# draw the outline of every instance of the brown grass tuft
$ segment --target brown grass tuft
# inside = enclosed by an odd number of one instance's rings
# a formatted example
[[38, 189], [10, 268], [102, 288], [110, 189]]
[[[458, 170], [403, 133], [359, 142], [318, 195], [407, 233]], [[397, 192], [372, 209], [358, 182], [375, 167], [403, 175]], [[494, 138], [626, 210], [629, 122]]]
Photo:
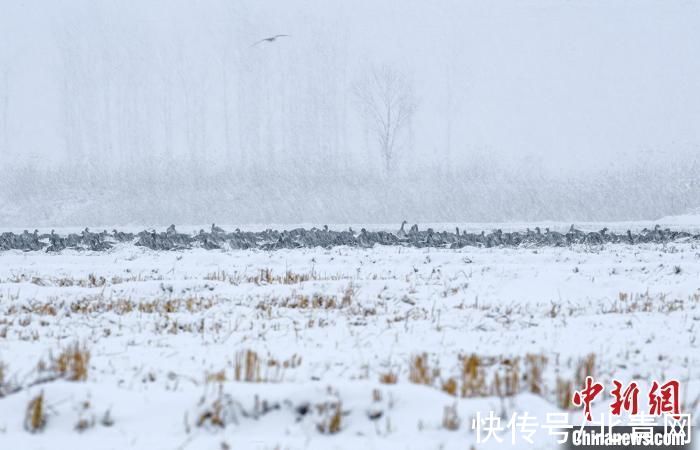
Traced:
[[591, 353], [583, 359], [579, 361], [576, 371], [575, 376], [575, 380], [576, 386], [583, 386], [587, 377], [595, 377], [596, 355]]
[[558, 378], [556, 386], [556, 397], [557, 405], [560, 409], [567, 410], [572, 408], [572, 404], [573, 386], [571, 381]]
[[380, 374], [379, 378], [379, 382], [383, 384], [396, 384], [398, 380], [398, 375], [390, 371], [385, 373]]
[[76, 343], [66, 348], [55, 358], [51, 358], [51, 368], [56, 374], [65, 379], [71, 381], [85, 381], [87, 377], [90, 357], [90, 353], [86, 346]]
[[234, 368], [234, 380], [259, 383], [264, 382], [278, 382], [283, 380], [285, 371], [299, 367], [302, 362], [302, 357], [294, 353], [289, 359], [283, 360], [272, 357], [265, 359], [253, 350], [239, 351], [235, 356], [233, 364]]
[[443, 412], [442, 427], [447, 430], [451, 431], [455, 431], [459, 429], [461, 422], [461, 420], [458, 414], [456, 404], [450, 406], [445, 406]]
[[334, 403], [325, 403], [317, 405], [317, 408], [322, 416], [322, 420], [317, 423], [317, 428], [320, 433], [325, 434], [338, 434], [342, 429], [342, 403], [338, 401]]
[[453, 378], [448, 379], [442, 383], [442, 391], [443, 391], [452, 396], [456, 396], [457, 394], [458, 389], [458, 385], [457, 381]]
[[519, 359], [503, 359], [494, 373], [491, 389], [493, 394], [499, 397], [510, 397], [516, 395], [520, 391], [519, 374]]
[[31, 433], [36, 433], [42, 431], [45, 427], [47, 421], [46, 416], [44, 402], [43, 390], [39, 395], [35, 397], [29, 402], [25, 415], [24, 425], [25, 429]]
[[356, 293], [354, 285], [351, 281], [346, 288], [343, 294], [341, 302], [341, 308], [345, 308], [351, 306], [355, 297]]
[[262, 380], [260, 374], [261, 363], [258, 354], [250, 349], [242, 352], [238, 352], [236, 355], [234, 365], [234, 376], [236, 381], [255, 382], [261, 382]]
[[436, 369], [431, 370], [428, 363], [428, 358], [426, 353], [415, 355], [411, 358], [409, 368], [409, 380], [412, 382], [417, 384], [432, 385], [435, 379], [439, 375], [439, 371]]
[[460, 356], [461, 364], [461, 374], [462, 378], [461, 395], [463, 397], [472, 397], [485, 395], [486, 388], [485, 377], [481, 359], [477, 354], [472, 354], [468, 357]]
[[196, 423], [197, 427], [203, 427], [208, 425], [219, 428], [224, 428], [226, 424], [223, 417], [223, 405], [221, 399], [217, 399], [212, 403], [211, 407], [202, 412], [199, 416]]
[[531, 354], [527, 354], [525, 358], [525, 363], [526, 367], [524, 376], [527, 383], [527, 388], [532, 394], [541, 395], [544, 393], [544, 386], [542, 378], [542, 375], [548, 359], [543, 355]]
[[222, 383], [226, 381], [227, 381], [225, 370], [221, 370], [216, 372], [211, 373], [207, 373], [205, 377], [205, 382], [208, 383]]

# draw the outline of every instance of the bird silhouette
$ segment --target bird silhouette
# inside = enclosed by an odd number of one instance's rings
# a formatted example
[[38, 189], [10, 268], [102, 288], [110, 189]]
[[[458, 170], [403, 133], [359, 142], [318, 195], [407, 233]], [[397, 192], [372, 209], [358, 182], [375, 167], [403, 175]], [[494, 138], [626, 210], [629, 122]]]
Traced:
[[260, 40], [251, 45], [251, 47], [257, 46], [258, 45], [264, 42], [268, 42], [271, 43], [275, 42], [278, 38], [283, 37], [289, 37], [289, 35], [283, 34], [276, 34], [278, 35], [271, 36]]

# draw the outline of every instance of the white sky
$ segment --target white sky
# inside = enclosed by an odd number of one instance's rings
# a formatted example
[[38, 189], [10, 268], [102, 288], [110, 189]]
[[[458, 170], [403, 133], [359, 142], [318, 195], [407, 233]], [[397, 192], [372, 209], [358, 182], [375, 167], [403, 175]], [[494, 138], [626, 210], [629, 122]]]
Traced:
[[[194, 56], [181, 64], [193, 83], [206, 79], [206, 87], [196, 92], [205, 98], [206, 143], [213, 148], [221, 145], [224, 128], [216, 104], [222, 92], [216, 62], [223, 42], [230, 42], [237, 57], [230, 62], [232, 70], [261, 70], [248, 81], [274, 100], [267, 107], [276, 111], [281, 103], [295, 103], [294, 90], [300, 85], [317, 83], [315, 77], [344, 76], [336, 85], [347, 91], [370, 63], [389, 62], [412, 79], [420, 105], [412, 127], [414, 161], [435, 161], [446, 154], [449, 121], [452, 158], [458, 162], [481, 150], [508, 157], [526, 155], [556, 164], [576, 167], [649, 150], [661, 153], [693, 149], [700, 143], [700, 2], [683, 0], [594, 1], [590, 0], [471, 1], [367, 0], [348, 2], [315, 0], [295, 1], [208, 1], [4, 0], [0, 10], [0, 70], [9, 69], [8, 147], [0, 149], [11, 160], [61, 160], [72, 155], [63, 140], [66, 124], [62, 87], [67, 75], [61, 55], [61, 45], [77, 36], [89, 54], [117, 55], [110, 70], [120, 80], [153, 72], [153, 54], [178, 55], [182, 46]], [[369, 154], [350, 100], [340, 102], [341, 95], [330, 100], [330, 109], [344, 111], [344, 151], [355, 152], [360, 159]], [[278, 125], [286, 120], [283, 112], [264, 126], [267, 134], [277, 137], [275, 146], [290, 139]], [[277, 32], [292, 35], [272, 46], [250, 48], [248, 43]], [[312, 129], [297, 131], [303, 139], [314, 139]], [[178, 67], [158, 66], [165, 73], [177, 74]], [[332, 63], [342, 60], [342, 69]], [[98, 74], [96, 92], [101, 90]], [[321, 98], [324, 92], [311, 92]]]

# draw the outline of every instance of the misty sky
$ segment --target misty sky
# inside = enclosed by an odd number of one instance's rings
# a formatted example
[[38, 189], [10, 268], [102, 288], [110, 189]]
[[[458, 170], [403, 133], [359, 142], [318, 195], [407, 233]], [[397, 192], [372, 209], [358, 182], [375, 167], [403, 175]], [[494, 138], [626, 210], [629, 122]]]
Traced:
[[[342, 151], [372, 158], [349, 92], [370, 64], [389, 63], [412, 80], [419, 106], [411, 126], [411, 158], [466, 158], [475, 150], [507, 155], [525, 155], [573, 165], [642, 151], [671, 152], [700, 144], [700, 3], [696, 1], [451, 1], [429, 2], [413, 0], [315, 1], [74, 1], [3, 1], [0, 17], [0, 68], [7, 75], [7, 131], [2, 152], [14, 160], [52, 156], [57, 160], [70, 155], [65, 139], [66, 79], [79, 86], [83, 81], [95, 97], [82, 101], [99, 103], [100, 90], [116, 86], [146, 90], [159, 83], [152, 71], [170, 72], [176, 79], [183, 70], [189, 78], [183, 83], [200, 84], [191, 95], [205, 98], [206, 146], [220, 147], [224, 132], [217, 100], [222, 95], [221, 58], [226, 60], [231, 72], [253, 70], [257, 73], [243, 81], [265, 96], [246, 101], [268, 104], [261, 116], [280, 109], [281, 96], [292, 98], [295, 87], [315, 79], [338, 78], [330, 91], [310, 92], [298, 100], [329, 101], [343, 129]], [[292, 35], [287, 39], [250, 48], [254, 41], [279, 32]], [[267, 132], [275, 134], [282, 119], [275, 117]], [[66, 64], [86, 65], [75, 71]], [[146, 95], [141, 101], [157, 103]], [[75, 54], [66, 58], [66, 47]]]
[[[264, 0], [0, 0], [0, 171], [0, 224], [53, 225], [227, 222], [231, 223], [368, 222], [433, 221], [576, 220], [650, 219], [699, 209], [700, 202], [700, 0], [357, 0]], [[410, 112], [395, 133], [392, 160], [383, 159], [380, 128], [365, 100], [376, 73], [391, 74]], [[290, 35], [269, 43], [256, 41], [279, 34]]]

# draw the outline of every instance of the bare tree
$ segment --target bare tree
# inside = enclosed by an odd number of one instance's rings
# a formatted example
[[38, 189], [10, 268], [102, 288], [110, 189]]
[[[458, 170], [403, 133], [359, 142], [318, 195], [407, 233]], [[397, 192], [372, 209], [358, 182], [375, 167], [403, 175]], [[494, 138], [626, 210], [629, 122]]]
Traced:
[[354, 92], [360, 106], [362, 115], [368, 129], [375, 139], [380, 151], [386, 171], [390, 172], [395, 163], [396, 153], [400, 146], [400, 139], [409, 125], [416, 108], [416, 103], [412, 87], [408, 79], [395, 69], [387, 65], [371, 67], [368, 76], [355, 86]]

